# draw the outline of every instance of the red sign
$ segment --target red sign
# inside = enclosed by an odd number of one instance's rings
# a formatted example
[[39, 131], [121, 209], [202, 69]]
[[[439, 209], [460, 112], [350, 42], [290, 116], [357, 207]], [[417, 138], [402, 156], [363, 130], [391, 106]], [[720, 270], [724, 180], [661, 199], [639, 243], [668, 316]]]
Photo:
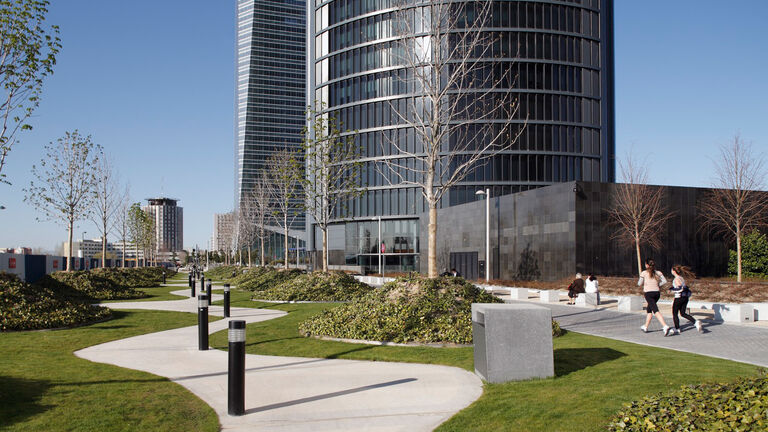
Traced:
[[53, 260], [53, 268], [56, 269], [58, 268], [58, 260]]
[[382, 242], [381, 245], [381, 253], [385, 253], [386, 252], [386, 248], [385, 243]]
[[16, 267], [16, 258], [9, 258], [9, 262], [8, 265], [10, 269], [15, 269]]

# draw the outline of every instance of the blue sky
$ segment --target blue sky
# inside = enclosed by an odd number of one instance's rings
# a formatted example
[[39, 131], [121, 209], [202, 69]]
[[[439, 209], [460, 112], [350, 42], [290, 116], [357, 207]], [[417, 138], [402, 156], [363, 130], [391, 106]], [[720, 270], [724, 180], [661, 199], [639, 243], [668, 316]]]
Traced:
[[[0, 247], [29, 246], [52, 250], [66, 238], [65, 228], [52, 222], [36, 222], [41, 215], [23, 201], [23, 189], [32, 179], [29, 168], [43, 156], [43, 145], [74, 129], [90, 135], [111, 154], [135, 201], [161, 194], [179, 199], [184, 211], [184, 246], [205, 246], [212, 232], [212, 214], [232, 209], [234, 180], [234, 1], [169, 0], [157, 1], [58, 0], [50, 6], [49, 22], [60, 25], [63, 48], [53, 76], [46, 82], [42, 102], [33, 119], [34, 130], [20, 136], [21, 142], [10, 154], [5, 172], [13, 186], [0, 185], [0, 228]], [[649, 162], [651, 183], [707, 187], [711, 182], [712, 159], [720, 146], [738, 133], [760, 150], [768, 152], [768, 79], [768, 46], [763, 24], [768, 20], [768, 2], [758, 0], [726, 2], [710, 0], [617, 0], [615, 4], [617, 157], [631, 149]], [[91, 221], [81, 221], [75, 237], [96, 237], [97, 230]]]

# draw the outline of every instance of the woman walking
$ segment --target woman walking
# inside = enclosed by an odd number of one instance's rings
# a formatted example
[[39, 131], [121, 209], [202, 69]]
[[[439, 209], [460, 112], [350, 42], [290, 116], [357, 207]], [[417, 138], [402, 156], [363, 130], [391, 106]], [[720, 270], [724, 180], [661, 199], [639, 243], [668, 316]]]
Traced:
[[703, 331], [702, 323], [686, 313], [687, 306], [691, 293], [690, 289], [687, 285], [684, 277], [692, 278], [696, 276], [691, 272], [689, 268], [680, 265], [676, 265], [670, 270], [674, 277], [670, 291], [674, 292], [673, 311], [674, 333], [680, 334], [680, 327], [678, 314], [693, 323], [699, 332]]
[[644, 294], [647, 304], [647, 314], [645, 323], [641, 328], [642, 332], [647, 332], [653, 315], [659, 320], [663, 327], [663, 332], [664, 336], [668, 336], [670, 328], [666, 323], [658, 308], [657, 303], [660, 298], [660, 287], [667, 282], [662, 273], [656, 270], [654, 260], [648, 258], [645, 263], [646, 269], [641, 273], [637, 285], [643, 287]]

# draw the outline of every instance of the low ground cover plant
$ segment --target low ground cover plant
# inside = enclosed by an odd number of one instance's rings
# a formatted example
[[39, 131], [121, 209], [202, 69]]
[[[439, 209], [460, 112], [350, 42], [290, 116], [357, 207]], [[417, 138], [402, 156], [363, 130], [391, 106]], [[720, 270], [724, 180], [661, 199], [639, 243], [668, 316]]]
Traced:
[[56, 292], [43, 286], [33, 285], [20, 281], [15, 276], [1, 274], [0, 279], [0, 331], [45, 329], [52, 328], [70, 327], [104, 319], [110, 317], [111, 311], [106, 308], [67, 298], [64, 294]]
[[240, 266], [226, 265], [216, 267], [205, 272], [206, 277], [211, 279], [224, 280], [231, 279], [234, 271], [235, 275], [242, 274]]
[[267, 290], [289, 280], [291, 280], [305, 273], [301, 270], [295, 269], [282, 270], [264, 266], [254, 268], [228, 281], [241, 289], [256, 292]]
[[300, 274], [265, 290], [256, 292], [253, 296], [258, 299], [286, 301], [315, 301], [338, 302], [350, 301], [372, 292], [374, 288], [358, 281], [353, 277], [343, 272], [318, 272]]
[[756, 378], [743, 378], [731, 383], [694, 385], [684, 386], [679, 390], [670, 394], [660, 394], [644, 398], [626, 405], [612, 420], [609, 426], [610, 431], [726, 431], [736, 431], [747, 432], [768, 430], [768, 376], [764, 375]]
[[340, 338], [400, 342], [472, 344], [471, 303], [501, 303], [499, 299], [460, 278], [444, 277], [433, 279], [424, 278], [414, 274], [397, 279], [350, 303], [327, 311], [300, 324], [299, 331], [306, 336], [324, 336]]
[[47, 288], [67, 298], [84, 302], [102, 300], [143, 298], [146, 294], [134, 288], [157, 286], [158, 282], [154, 278], [150, 272], [134, 269], [112, 270], [62, 272], [56, 272], [45, 276], [35, 284]]

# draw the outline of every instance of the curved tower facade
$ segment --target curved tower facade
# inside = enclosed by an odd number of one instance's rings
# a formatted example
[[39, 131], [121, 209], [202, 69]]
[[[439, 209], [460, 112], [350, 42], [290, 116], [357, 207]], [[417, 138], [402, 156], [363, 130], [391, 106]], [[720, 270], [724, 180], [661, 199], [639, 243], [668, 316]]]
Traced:
[[[493, 41], [493, 47], [483, 53], [498, 71], [506, 71], [507, 77], [497, 89], [519, 103], [510, 125], [520, 133], [515, 143], [471, 173], [442, 197], [440, 208], [476, 200], [476, 191], [490, 189], [492, 197], [574, 180], [614, 182], [613, 0], [493, 1], [491, 17], [484, 22], [482, 31]], [[419, 152], [418, 135], [400, 117], [419, 103], [420, 91], [403, 80], [405, 65], [397, 59], [402, 39], [428, 34], [430, 1], [410, 0], [405, 7], [399, 0], [316, 0], [308, 5], [308, 98], [323, 104], [325, 111], [342, 122], [344, 129], [353, 130], [365, 165], [360, 183], [368, 189], [361, 197], [350, 201], [335, 216], [340, 224], [331, 231], [331, 249], [336, 249], [336, 265], [343, 249], [345, 263], [361, 265], [375, 271], [382, 249], [387, 271], [419, 270], [418, 214], [428, 210], [419, 188], [394, 180], [375, 165], [382, 160], [401, 157], [397, 163], [407, 168], [411, 163], [391, 143], [395, 142], [412, 152]], [[411, 34], [405, 34], [396, 22], [409, 15]]]

